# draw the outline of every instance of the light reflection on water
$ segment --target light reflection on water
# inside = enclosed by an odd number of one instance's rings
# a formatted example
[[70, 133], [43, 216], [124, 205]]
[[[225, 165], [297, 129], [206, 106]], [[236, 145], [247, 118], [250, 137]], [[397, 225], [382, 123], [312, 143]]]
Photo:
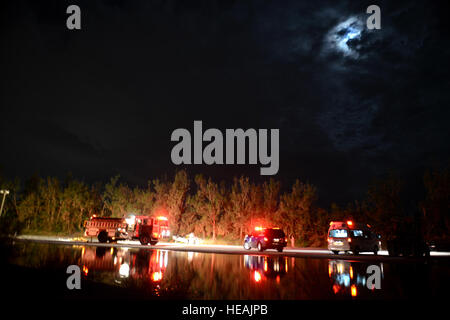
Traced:
[[[17, 243], [8, 261], [12, 264], [41, 269], [58, 266], [63, 273], [69, 264], [79, 264], [84, 282], [105, 284], [114, 287], [122, 288], [126, 292], [138, 292], [144, 297], [182, 298], [197, 299], [328, 299], [383, 298], [402, 297], [408, 294], [409, 287], [403, 288], [406, 280], [402, 278], [403, 270], [412, 266], [391, 266], [387, 263], [372, 263], [381, 268], [381, 289], [367, 289], [367, 263], [345, 260], [329, 259], [296, 258], [277, 255], [240, 255], [210, 254], [194, 252], [182, 252], [154, 249], [143, 249], [131, 248], [57, 245], [33, 243]], [[428, 277], [431, 271], [430, 266], [413, 267]], [[427, 289], [429, 285], [421, 283], [420, 290]], [[387, 276], [390, 271], [392, 277]]]
[[[367, 288], [367, 277], [373, 273], [367, 273], [367, 265], [359, 263], [355, 263], [345, 260], [329, 260], [328, 267], [328, 273], [329, 277], [333, 282], [332, 289], [334, 294], [339, 295], [350, 295], [353, 297], [357, 297], [359, 292]], [[379, 267], [381, 280], [381, 284], [384, 277], [383, 263], [373, 263], [372, 265]]]

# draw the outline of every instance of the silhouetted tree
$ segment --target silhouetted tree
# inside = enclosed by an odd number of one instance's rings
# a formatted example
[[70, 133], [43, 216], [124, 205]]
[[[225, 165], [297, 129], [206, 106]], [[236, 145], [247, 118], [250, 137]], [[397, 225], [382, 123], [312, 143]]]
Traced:
[[425, 200], [420, 204], [424, 219], [424, 229], [425, 237], [430, 240], [436, 240], [448, 237], [450, 229], [450, 174], [448, 168], [441, 170], [427, 171], [424, 176], [424, 183], [426, 190]]

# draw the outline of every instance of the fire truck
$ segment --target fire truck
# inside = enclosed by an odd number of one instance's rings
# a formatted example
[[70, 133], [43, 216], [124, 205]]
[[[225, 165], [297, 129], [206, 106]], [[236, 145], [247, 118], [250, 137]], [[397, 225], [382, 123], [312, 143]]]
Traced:
[[126, 232], [127, 224], [124, 218], [95, 217], [95, 215], [88, 219], [84, 224], [86, 237], [97, 237], [99, 242], [103, 243], [115, 241], [120, 240], [124, 240], [128, 237]]
[[150, 244], [155, 245], [161, 238], [170, 236], [170, 233], [167, 218], [162, 216], [158, 217], [140, 216], [134, 216], [132, 215], [126, 218], [109, 218], [92, 216], [89, 220], [85, 222], [85, 237], [97, 237], [99, 242], [103, 243], [107, 242], [111, 242], [119, 240], [139, 240], [144, 245]]
[[127, 233], [129, 239], [135, 239], [140, 240], [141, 244], [145, 245], [149, 244], [154, 245], [162, 238], [167, 237], [170, 235], [169, 227], [167, 218], [163, 216], [156, 217], [142, 216], [130, 216], [125, 219], [127, 224]]

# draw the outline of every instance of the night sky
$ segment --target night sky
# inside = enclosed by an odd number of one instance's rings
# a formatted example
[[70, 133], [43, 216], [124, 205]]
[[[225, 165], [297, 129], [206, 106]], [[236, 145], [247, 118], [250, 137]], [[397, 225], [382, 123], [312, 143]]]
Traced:
[[[297, 178], [317, 185], [321, 199], [347, 202], [365, 195], [369, 181], [392, 170], [409, 179], [423, 176], [424, 169], [449, 164], [450, 104], [449, 56], [450, 10], [444, 6], [445, 1], [268, 1], [258, 0], [149, 1], [8, 1], [2, 1], [1, 52], [1, 167], [3, 176], [27, 178], [35, 173], [63, 177], [69, 172], [87, 182], [106, 181], [118, 172], [128, 184], [144, 186], [148, 180], [186, 168], [189, 174], [203, 173], [219, 180], [245, 174], [257, 181], [268, 179], [259, 175], [259, 166], [174, 166], [170, 160], [172, 130], [184, 127], [193, 132], [193, 120], [203, 120], [203, 128], [280, 128], [280, 168], [276, 177], [287, 187]], [[366, 8], [373, 3], [381, 7], [381, 30], [368, 30]], [[68, 30], [66, 9], [72, 3], [81, 7], [81, 30]]]

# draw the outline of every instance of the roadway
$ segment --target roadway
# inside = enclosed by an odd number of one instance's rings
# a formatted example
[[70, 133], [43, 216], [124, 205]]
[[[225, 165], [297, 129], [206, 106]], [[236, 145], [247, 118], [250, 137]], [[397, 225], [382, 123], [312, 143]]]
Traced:
[[[406, 261], [410, 262], [420, 260], [425, 260], [425, 258], [403, 257], [390, 257], [387, 251], [383, 250], [379, 251], [377, 256], [372, 253], [361, 253], [357, 256], [350, 254], [341, 253], [337, 256], [327, 249], [315, 248], [300, 248], [286, 247], [281, 254], [275, 250], [267, 250], [260, 252], [255, 249], [245, 250], [242, 246], [230, 245], [191, 244], [164, 242], [159, 242], [156, 246], [142, 245], [137, 241], [119, 241], [115, 243], [100, 243], [95, 240], [92, 242], [88, 242], [84, 239], [76, 238], [49, 236], [42, 236], [22, 235], [14, 238], [14, 240], [67, 245], [94, 246], [145, 249], [153, 249], [192, 252], [247, 255], [263, 255], [284, 256], [302, 258], [318, 258], [347, 260], [366, 261]], [[450, 252], [443, 252], [431, 251], [429, 259], [437, 260], [450, 258]]]

